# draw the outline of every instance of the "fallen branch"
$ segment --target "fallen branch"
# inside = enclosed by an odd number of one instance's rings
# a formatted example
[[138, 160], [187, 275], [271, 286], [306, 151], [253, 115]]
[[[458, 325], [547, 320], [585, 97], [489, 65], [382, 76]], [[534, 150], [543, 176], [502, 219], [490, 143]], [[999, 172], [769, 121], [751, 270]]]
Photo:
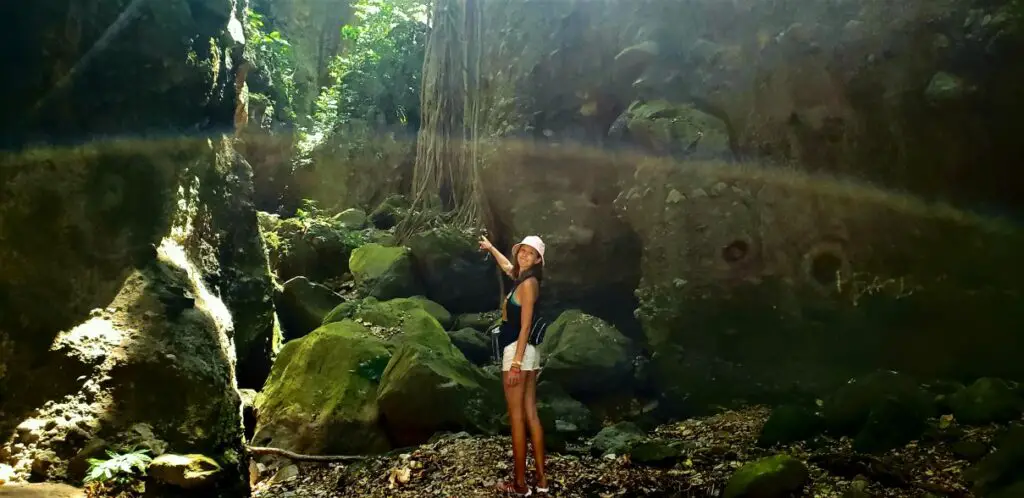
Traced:
[[953, 497], [961, 497], [967, 495], [964, 491], [938, 484], [925, 482], [914, 482], [913, 485], [919, 489], [931, 493], [935, 493], [942, 496]]
[[313, 455], [301, 454], [278, 448], [268, 447], [260, 447], [246, 446], [246, 449], [253, 455], [272, 455], [285, 457], [297, 461], [331, 462], [348, 461], [357, 461], [366, 459], [366, 456], [358, 455]]

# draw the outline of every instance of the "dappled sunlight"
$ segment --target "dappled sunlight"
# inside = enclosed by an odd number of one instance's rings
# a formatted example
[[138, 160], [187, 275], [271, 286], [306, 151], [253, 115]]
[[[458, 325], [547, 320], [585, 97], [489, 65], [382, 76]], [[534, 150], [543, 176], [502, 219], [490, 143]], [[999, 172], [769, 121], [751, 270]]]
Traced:
[[23, 484], [67, 483], [83, 489], [32, 488], [93, 498], [490, 496], [512, 489], [542, 496], [687, 496], [715, 498], [1024, 497], [1024, 265], [1024, 174], [1013, 167], [1024, 153], [1016, 126], [1023, 111], [1024, 0], [971, 1], [585, 0], [95, 0], [4, 3], [11, 24], [0, 112], [0, 498]]

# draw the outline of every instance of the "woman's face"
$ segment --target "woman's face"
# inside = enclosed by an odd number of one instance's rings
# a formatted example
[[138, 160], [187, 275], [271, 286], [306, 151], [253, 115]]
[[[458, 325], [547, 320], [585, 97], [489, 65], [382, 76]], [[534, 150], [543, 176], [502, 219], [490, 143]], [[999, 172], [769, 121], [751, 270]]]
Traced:
[[517, 261], [521, 271], [525, 271], [540, 261], [540, 257], [537, 251], [533, 248], [529, 246], [523, 245], [519, 249], [516, 255]]

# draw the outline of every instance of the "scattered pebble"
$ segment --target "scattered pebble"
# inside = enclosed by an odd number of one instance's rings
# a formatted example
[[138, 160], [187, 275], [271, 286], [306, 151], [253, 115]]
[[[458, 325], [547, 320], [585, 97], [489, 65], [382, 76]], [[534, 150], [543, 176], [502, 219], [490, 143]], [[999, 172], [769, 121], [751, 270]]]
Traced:
[[[548, 455], [547, 469], [553, 496], [579, 497], [620, 496], [718, 496], [735, 470], [747, 462], [778, 453], [788, 453], [808, 463], [811, 480], [806, 489], [806, 497], [839, 498], [853, 487], [874, 497], [896, 497], [919, 496], [923, 491], [913, 488], [919, 484], [938, 485], [967, 497], [971, 496], [961, 475], [968, 462], [953, 455], [945, 442], [938, 439], [918, 441], [876, 457], [865, 457], [898, 469], [909, 478], [906, 487], [888, 487], [876, 482], [866, 482], [862, 476], [840, 476], [825, 470], [811, 461], [814, 455], [853, 454], [850, 438], [820, 438], [813, 444], [799, 444], [773, 449], [754, 446], [759, 433], [770, 411], [767, 407], [756, 406], [658, 427], [649, 435], [663, 440], [682, 441], [688, 450], [671, 466], [655, 468], [631, 463], [628, 455], [592, 456], [587, 446], [570, 446], [566, 453]], [[407, 454], [383, 456], [352, 464], [298, 463], [298, 476], [285, 482], [273, 482], [274, 469], [268, 469], [254, 489], [254, 498], [286, 496], [303, 497], [456, 497], [497, 496], [492, 487], [499, 481], [510, 478], [511, 462], [508, 437], [472, 437], [461, 434], [442, 437]], [[990, 441], [997, 427], [963, 429], [963, 440]], [[532, 462], [528, 461], [528, 481], [534, 484]]]

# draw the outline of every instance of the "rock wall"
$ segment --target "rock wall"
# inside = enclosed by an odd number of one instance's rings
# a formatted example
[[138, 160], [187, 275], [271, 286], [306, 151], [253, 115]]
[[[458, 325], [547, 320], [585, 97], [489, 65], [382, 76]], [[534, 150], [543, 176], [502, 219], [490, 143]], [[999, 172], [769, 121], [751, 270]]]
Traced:
[[5, 444], [0, 456], [39, 478], [80, 478], [85, 459], [126, 443], [141, 430], [155, 452], [202, 452], [216, 459], [224, 470], [214, 494], [233, 497], [249, 494], [242, 462], [242, 432], [235, 371], [236, 350], [243, 381], [258, 386], [269, 371], [275, 344], [271, 278], [252, 203], [251, 168], [231, 150], [231, 131], [240, 94], [236, 74], [244, 42], [238, 14], [245, 6], [229, 0], [142, 2], [108, 0], [86, 8], [75, 2], [51, 0], [29, 4], [4, 4], [0, 9], [18, 22], [9, 31], [19, 38], [4, 51], [3, 67], [17, 68], [19, 78], [4, 78], [1, 126], [7, 150], [0, 155], [0, 439]]
[[783, 395], [794, 390], [812, 392], [874, 368], [898, 369], [922, 378], [970, 378], [981, 375], [1024, 376], [1020, 363], [1014, 359], [1024, 345], [1016, 332], [1024, 321], [1019, 305], [1021, 270], [1012, 261], [1024, 242], [1024, 236], [1017, 228], [863, 185], [794, 173], [712, 163], [680, 165], [653, 162], [639, 166], [635, 180], [615, 201], [622, 215], [640, 235], [644, 248], [638, 315], [655, 358], [655, 370], [663, 391], [673, 393], [707, 391], [739, 397]]
[[894, 3], [870, 0], [817, 3], [766, 1], [743, 2], [650, 0], [633, 2], [508, 2], [487, 4], [483, 98], [490, 145], [484, 169], [487, 192], [505, 248], [529, 232], [549, 240], [548, 294], [577, 302], [628, 331], [633, 307], [654, 360], [654, 379], [671, 400], [682, 402], [699, 391], [723, 398], [811, 389], [875, 367], [902, 368], [923, 376], [1024, 375], [1010, 353], [1023, 347], [1013, 333], [1024, 321], [1018, 310], [1019, 276], [1013, 255], [1022, 240], [1018, 229], [971, 217], [950, 207], [927, 207], [925, 199], [946, 199], [961, 205], [989, 204], [1019, 210], [1023, 192], [1019, 173], [1005, 168], [1024, 152], [1024, 144], [1008, 133], [1024, 106], [1014, 54], [1024, 47], [1019, 3], [959, 1]]
[[[917, 1], [897, 5], [881, 0], [849, 0], [808, 5], [794, 1], [735, 2], [643, 0], [629, 3], [580, 1], [538, 5], [521, 1], [489, 6], [485, 61], [490, 132], [501, 137], [529, 137], [546, 144], [581, 140], [591, 144], [626, 143], [654, 150], [644, 137], [623, 130], [629, 109], [636, 102], [660, 100], [688, 105], [719, 120], [700, 125], [706, 133], [693, 150], [700, 153], [723, 123], [735, 154], [793, 165], [801, 169], [848, 174], [928, 195], [974, 202], [1013, 202], [1020, 197], [1022, 182], [1006, 182], [1011, 173], [1001, 166], [1022, 152], [1022, 145], [1009, 130], [1024, 108], [1024, 95], [1016, 82], [1023, 71], [1014, 56], [1024, 44], [1024, 10], [1017, 2]], [[684, 144], [696, 137], [678, 136]]]

